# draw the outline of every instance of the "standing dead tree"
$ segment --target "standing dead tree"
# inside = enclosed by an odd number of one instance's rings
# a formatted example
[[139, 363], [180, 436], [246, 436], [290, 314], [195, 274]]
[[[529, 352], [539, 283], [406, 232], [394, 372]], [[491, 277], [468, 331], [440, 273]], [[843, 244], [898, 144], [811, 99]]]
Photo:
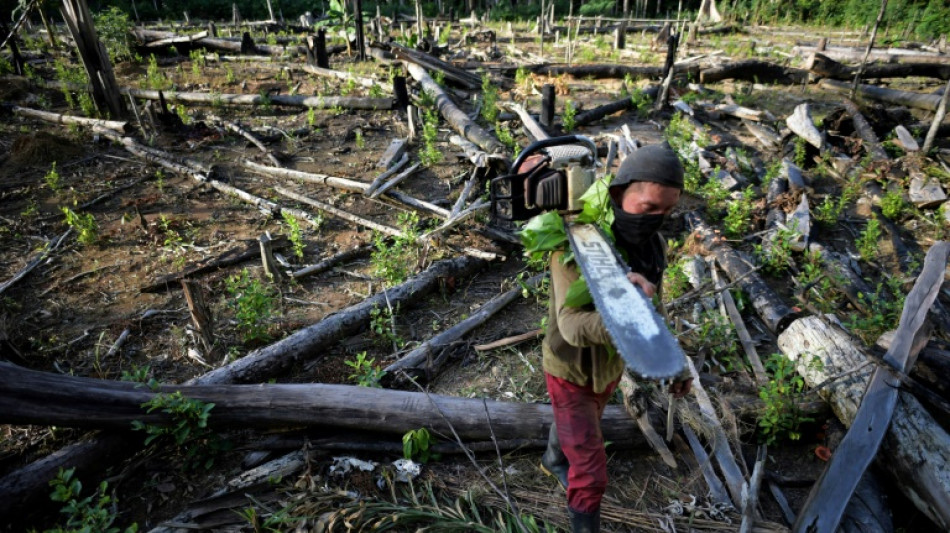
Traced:
[[79, 53], [89, 78], [92, 89], [92, 95], [96, 106], [100, 113], [107, 113], [113, 118], [126, 118], [126, 111], [124, 102], [116, 82], [110, 58], [104, 45], [99, 41], [92, 18], [85, 0], [64, 0], [62, 15], [76, 44]]

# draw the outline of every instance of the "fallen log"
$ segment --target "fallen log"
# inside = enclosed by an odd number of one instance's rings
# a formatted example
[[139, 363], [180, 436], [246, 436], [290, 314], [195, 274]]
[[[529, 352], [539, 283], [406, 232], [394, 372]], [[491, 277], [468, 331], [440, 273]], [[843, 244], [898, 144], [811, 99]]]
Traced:
[[[411, 429], [426, 427], [441, 433], [450, 433], [449, 422], [462, 439], [471, 440], [545, 438], [551, 421], [550, 405], [489, 401], [478, 398], [459, 398], [440, 395], [345, 385], [319, 384], [199, 385], [162, 385], [157, 392], [138, 383], [85, 378], [30, 370], [0, 361], [0, 423], [35, 424], [95, 428], [128, 429], [135, 420], [148, 424], [173, 424], [175, 419], [159, 410], [149, 413], [141, 406], [160, 393], [170, 394], [179, 391], [188, 398], [215, 404], [207, 421], [211, 428], [276, 428], [300, 425], [326, 426], [357, 430], [369, 430], [400, 435]], [[611, 406], [605, 412], [601, 425], [606, 439], [643, 441], [623, 407]]]
[[456, 67], [431, 55], [392, 42], [385, 45], [374, 44], [383, 49], [388, 47], [395, 57], [405, 62], [419, 65], [425, 69], [438, 71], [444, 74], [445, 79], [453, 81], [470, 90], [480, 89], [482, 84], [481, 77], [475, 74]]
[[711, 83], [727, 79], [736, 79], [766, 83], [800, 84], [808, 80], [808, 70], [784, 66], [769, 62], [757, 60], [749, 60], [726, 64], [719, 67], [705, 69], [700, 72], [700, 83]]
[[[432, 337], [410, 352], [385, 368], [386, 373], [416, 369], [424, 364], [427, 376], [434, 369], [433, 360], [438, 358], [439, 354], [447, 347], [482, 324], [521, 296], [522, 288], [519, 286], [493, 298], [484, 304], [463, 321]], [[535, 287], [544, 277], [544, 273], [528, 279], [525, 283], [531, 287]]]
[[45, 261], [51, 253], [55, 251], [72, 232], [72, 228], [68, 228], [66, 232], [51, 240], [45, 248], [34, 256], [27, 264], [24, 268], [23, 268], [7, 281], [0, 283], [0, 294], [2, 294], [9, 288], [24, 278], [33, 270]]
[[[336, 188], [358, 192], [365, 192], [370, 185], [365, 183], [350, 179], [288, 169], [269, 167], [245, 160], [243, 166], [263, 174], [330, 186]], [[444, 219], [449, 217], [449, 211], [433, 204], [412, 197], [400, 192], [391, 190], [382, 195], [418, 210], [426, 212]]]
[[339, 108], [355, 110], [386, 110], [394, 108], [393, 98], [347, 97], [326, 96], [282, 95], [277, 94], [266, 96], [258, 94], [231, 94], [161, 91], [123, 88], [122, 92], [132, 97], [150, 100], [159, 100], [162, 96], [168, 102], [180, 102], [213, 106], [220, 105], [275, 105], [321, 109]]
[[[526, 67], [530, 72], [541, 75], [554, 76], [569, 75], [577, 79], [585, 79], [589, 78], [600, 79], [657, 79], [664, 75], [664, 67], [640, 66], [635, 66], [616, 64], [597, 64], [579, 65], [543, 64], [541, 65], [530, 65]], [[674, 73], [694, 76], [700, 73], [700, 65], [693, 64], [682, 66], [674, 66]]]
[[297, 361], [324, 351], [326, 346], [338, 339], [354, 335], [365, 329], [368, 324], [372, 309], [400, 303], [405, 308], [421, 301], [422, 297], [435, 289], [447, 278], [467, 277], [483, 266], [486, 262], [467, 256], [436, 262], [426, 270], [403, 284], [383, 291], [339, 313], [327, 317], [315, 324], [300, 330], [278, 342], [257, 350], [228, 365], [191, 380], [192, 384], [230, 383], [255, 382], [283, 372]]
[[[440, 261], [407, 282], [367, 299], [360, 303], [325, 318], [319, 322], [269, 346], [259, 349], [227, 366], [215, 370], [190, 381], [195, 384], [218, 384], [240, 382], [264, 381], [279, 374], [296, 361], [324, 353], [323, 348], [342, 338], [355, 334], [366, 327], [370, 319], [370, 312], [374, 307], [386, 305], [387, 298], [390, 303], [402, 302], [403, 308], [419, 301], [421, 297], [439, 287], [443, 280], [469, 276], [484, 265], [484, 261], [464, 256], [457, 258]], [[58, 469], [76, 467], [80, 473], [91, 474], [116, 462], [122, 451], [134, 447], [127, 433], [105, 433], [95, 436], [89, 443], [73, 445], [0, 478], [0, 517], [33, 501], [42, 501], [47, 495], [48, 481], [56, 476]], [[109, 462], [101, 460], [106, 452], [111, 457]]]
[[60, 124], [86, 126], [101, 127], [112, 129], [120, 132], [129, 133], [133, 129], [128, 122], [122, 121], [114, 121], [66, 115], [17, 106], [13, 106], [12, 111], [19, 116], [32, 118], [52, 123]]
[[738, 286], [748, 295], [758, 315], [772, 331], [777, 333], [783, 331], [796, 317], [797, 313], [785, 304], [779, 297], [764, 281], [753, 268], [719, 237], [714, 232], [702, 219], [697, 213], [691, 212], [684, 215], [688, 226], [692, 228], [704, 247], [716, 257], [718, 263], [733, 282], [738, 282]]
[[[618, 112], [636, 108], [636, 104], [630, 96], [617, 100], [577, 114], [575, 118], [575, 124], [578, 126], [586, 125]], [[646, 96], [651, 100], [655, 99], [659, 93], [660, 87], [654, 85], [642, 90], [642, 94]]]
[[[160, 45], [170, 45], [176, 43], [187, 43], [209, 49], [238, 53], [246, 53], [242, 40], [234, 40], [205, 36], [195, 39], [190, 36], [179, 35], [174, 32], [136, 28], [132, 32], [136, 39], [145, 46], [149, 46], [151, 42], [162, 41]], [[255, 43], [251, 52], [260, 52], [275, 56], [287, 54], [306, 54], [306, 49], [302, 46], [279, 46]]]
[[889, 159], [889, 157], [881, 145], [876, 134], [855, 103], [847, 98], [843, 98], [843, 106], [846, 112], [851, 116], [855, 131], [864, 142], [865, 149], [872, 157], [876, 161], [881, 161]]
[[[950, 64], [950, 56], [912, 51], [903, 51], [892, 49], [879, 49], [871, 51], [867, 60], [889, 64], [916, 63], [933, 63]], [[866, 49], [835, 47], [827, 47], [823, 50], [819, 50], [814, 47], [795, 46], [791, 52], [803, 57], [809, 57], [814, 53], [819, 52], [831, 59], [838, 61], [846, 61], [859, 62], [863, 59]]]
[[811, 531], [831, 531], [837, 528], [847, 503], [868, 466], [874, 458], [897, 406], [900, 382], [890, 373], [894, 370], [905, 375], [917, 357], [913, 345], [924, 324], [930, 307], [936, 298], [943, 279], [950, 247], [950, 243], [939, 243], [931, 248], [926, 257], [924, 267], [913, 288], [907, 296], [898, 328], [890, 347], [884, 357], [884, 363], [892, 368], [881, 366], [875, 368], [847, 433], [806, 500], [793, 529], [800, 532]]
[[[858, 92], [864, 98], [921, 109], [932, 111], [936, 111], [941, 99], [941, 95], [926, 94], [890, 89], [864, 84], [858, 84]], [[818, 85], [842, 93], [848, 93], [852, 86], [847, 83], [829, 79], [822, 79]]]
[[[915, 77], [929, 77], [945, 80], [950, 78], [950, 64], [944, 63], [874, 63], [866, 66], [862, 74], [862, 79], [873, 79]], [[853, 80], [858, 71], [858, 67], [845, 65], [834, 60], [822, 53], [816, 53], [810, 56], [805, 64], [804, 68], [819, 77], [845, 81]]]
[[477, 145], [488, 153], [506, 153], [506, 147], [493, 136], [470, 119], [467, 114], [458, 108], [441, 86], [430, 77], [423, 66], [410, 62], [406, 62], [407, 67], [410, 74], [435, 100], [437, 109], [446, 121], [460, 134]]
[[[945, 531], [950, 525], [950, 436], [910, 393], [901, 391], [893, 418], [878, 454], [878, 465], [892, 474], [897, 487], [909, 498], [914, 505]], [[797, 369], [810, 387], [833, 380], [819, 390], [819, 394], [829, 402], [837, 417], [849, 427], [853, 422], [871, 374], [871, 368], [867, 366], [868, 359], [843, 331], [831, 327], [819, 317], [809, 316], [795, 321], [779, 336], [778, 344], [783, 353], [796, 363]]]

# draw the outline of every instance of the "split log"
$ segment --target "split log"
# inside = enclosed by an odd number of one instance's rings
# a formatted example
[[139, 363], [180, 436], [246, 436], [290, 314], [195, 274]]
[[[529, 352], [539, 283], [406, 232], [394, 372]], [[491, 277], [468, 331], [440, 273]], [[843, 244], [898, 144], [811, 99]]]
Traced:
[[822, 271], [830, 279], [837, 289], [843, 293], [851, 305], [863, 312], [867, 312], [868, 298], [875, 292], [864, 279], [859, 276], [849, 264], [847, 257], [834, 251], [828, 250], [816, 243], [810, 243], [809, 251], [819, 254]]
[[737, 282], [739, 287], [748, 294], [754, 308], [759, 316], [772, 331], [777, 333], [783, 331], [796, 317], [796, 312], [786, 305], [782, 300], [764, 281], [753, 268], [719, 237], [714, 232], [702, 219], [697, 213], [691, 212], [684, 215], [687, 223], [697, 235], [705, 248], [716, 257], [718, 263], [733, 282]]
[[[93, 428], [128, 429], [135, 420], [148, 424], [172, 424], [175, 420], [160, 411], [148, 413], [141, 407], [159, 392], [170, 393], [178, 391], [188, 398], [215, 404], [207, 421], [212, 428], [276, 428], [300, 425], [328, 426], [356, 430], [367, 430], [401, 435], [411, 429], [426, 427], [441, 433], [450, 433], [449, 422], [462, 439], [481, 440], [499, 439], [544, 438], [551, 422], [551, 405], [503, 402], [346, 385], [312, 384], [209, 385], [162, 385], [157, 393], [136, 383], [78, 377], [35, 371], [0, 361], [0, 417], [3, 423], [36, 424]], [[606, 439], [643, 442], [622, 406], [611, 406], [604, 414], [601, 424]]]
[[[493, 298], [474, 311], [468, 318], [427, 340], [407, 354], [385, 368], [386, 373], [391, 373], [419, 368], [425, 363], [426, 374], [430, 374], [434, 369], [433, 360], [437, 360], [441, 352], [448, 346], [479, 326], [520, 297], [523, 289], [519, 286]], [[537, 286], [546, 275], [540, 274], [527, 280], [526, 284], [531, 287]]]
[[[946, 80], [950, 78], [950, 63], [874, 63], [866, 66], [862, 75], [862, 79], [872, 79], [918, 77], [928, 77]], [[834, 60], [822, 53], [815, 53], [810, 56], [805, 65], [805, 69], [819, 77], [845, 81], [853, 80], [858, 71], [858, 67], [848, 66]]]
[[[941, 95], [926, 94], [890, 89], [863, 84], [859, 84], [858, 91], [864, 98], [921, 109], [932, 111], [936, 111], [941, 99]], [[819, 85], [843, 94], [850, 91], [850, 84], [828, 79], [822, 79]]]
[[108, 52], [98, 37], [93, 20], [85, 0], [64, 0], [61, 12], [75, 43], [92, 88], [92, 94], [97, 110], [102, 114], [108, 113], [111, 117], [120, 119], [126, 116], [127, 111], [116, 82], [111, 60]]
[[823, 151], [825, 147], [825, 134], [817, 129], [811, 116], [809, 106], [806, 102], [796, 106], [793, 112], [786, 119], [786, 123], [790, 130], [816, 148]]
[[457, 107], [440, 85], [433, 80], [421, 65], [414, 63], [407, 63], [408, 70], [415, 80], [422, 85], [423, 90], [428, 91], [435, 100], [437, 109], [446, 121], [460, 134], [477, 145], [488, 153], [504, 153], [507, 149], [501, 142], [470, 119], [467, 114]]
[[950, 243], [938, 243], [930, 249], [925, 259], [924, 268], [906, 299], [894, 340], [884, 357], [884, 363], [892, 368], [881, 366], [875, 368], [849, 430], [812, 490], [796, 521], [795, 530], [803, 532], [807, 530], [830, 531], [837, 527], [845, 507], [862, 475], [873, 459], [884, 437], [892, 415], [897, 407], [900, 381], [889, 373], [894, 370], [905, 375], [917, 357], [912, 348], [942, 283], [950, 249]]
[[[376, 166], [386, 169], [381, 173], [362, 191], [364, 195], [374, 197], [378, 196], [376, 193], [377, 189], [384, 183], [386, 179], [400, 171], [409, 161], [409, 155], [402, 153], [400, 159], [391, 165], [386, 165], [385, 160]], [[392, 143], [386, 152], [389, 153], [393, 145]], [[404, 140], [401, 144], [403, 151], [405, 148]], [[384, 159], [387, 159], [387, 154], [384, 154]], [[418, 167], [418, 163], [414, 166]]]
[[130, 133], [132, 129], [128, 122], [122, 121], [114, 121], [66, 115], [16, 106], [12, 106], [12, 111], [19, 116], [33, 118], [47, 122], [59, 124], [100, 127], [108, 128], [125, 133]]
[[274, 94], [265, 97], [259, 94], [227, 94], [145, 90], [130, 88], [122, 88], [123, 93], [136, 98], [151, 100], [159, 100], [162, 96], [167, 101], [207, 105], [211, 106], [222, 105], [261, 105], [268, 104], [285, 106], [327, 109], [338, 107], [345, 109], [358, 110], [386, 110], [394, 108], [393, 98], [350, 97], [287, 95]]
[[[895, 414], [882, 443], [879, 465], [893, 474], [898, 487], [916, 506], [944, 530], [950, 525], [950, 437], [912, 395], [906, 392], [900, 392]], [[819, 392], [831, 405], [839, 419], [849, 426], [853, 423], [871, 373], [867, 358], [845, 333], [832, 327], [817, 317], [807, 317], [795, 321], [779, 337], [779, 346], [785, 355], [797, 363], [798, 371], [812, 387], [836, 377]], [[814, 364], [814, 358], [820, 358], [822, 365]]]
[[[255, 351], [243, 358], [192, 380], [191, 383], [202, 385], [262, 381], [278, 375], [299, 360], [324, 353], [323, 348], [342, 338], [356, 334], [367, 326], [372, 308], [391, 302], [401, 302], [404, 308], [420, 301], [421, 297], [439, 287], [443, 280], [469, 276], [484, 265], [484, 261], [464, 256], [454, 259], [444, 260], [434, 264], [427, 270], [404, 283], [339, 312], [278, 342]], [[95, 437], [89, 442], [72, 445], [0, 478], [0, 491], [5, 497], [0, 499], [0, 516], [39, 498], [45, 499], [48, 492], [48, 481], [54, 478], [60, 468], [76, 467], [80, 473], [90, 474], [114, 463], [120, 455], [135, 446], [127, 433], [105, 433]]]
[[808, 80], [808, 71], [759, 60], [749, 60], [726, 64], [719, 67], [705, 69], [700, 72], [700, 83], [712, 83], [727, 79], [736, 79], [766, 83], [800, 84]]
[[[618, 112], [627, 110], [634, 109], [636, 105], [631, 97], [627, 97], [594, 108], [577, 114], [575, 118], [575, 124], [578, 126], [586, 125]], [[651, 86], [642, 90], [643, 94], [651, 99], [655, 99], [659, 93], [660, 86]]]

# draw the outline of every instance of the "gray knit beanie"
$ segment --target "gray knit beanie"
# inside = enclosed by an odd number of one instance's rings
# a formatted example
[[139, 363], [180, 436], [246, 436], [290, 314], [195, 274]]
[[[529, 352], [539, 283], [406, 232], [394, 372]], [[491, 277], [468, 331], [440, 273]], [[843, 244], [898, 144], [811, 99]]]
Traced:
[[638, 149], [629, 155], [622, 163], [610, 187], [625, 186], [634, 181], [653, 182], [683, 190], [684, 184], [684, 169], [677, 155], [667, 142], [661, 144], [648, 145]]

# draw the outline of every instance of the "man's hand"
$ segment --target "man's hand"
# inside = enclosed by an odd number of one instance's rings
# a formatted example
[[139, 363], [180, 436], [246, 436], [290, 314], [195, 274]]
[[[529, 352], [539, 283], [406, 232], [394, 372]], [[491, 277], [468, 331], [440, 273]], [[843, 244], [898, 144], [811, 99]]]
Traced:
[[640, 287], [648, 298], [652, 298], [656, 292], [656, 285], [647, 280], [643, 275], [633, 272], [627, 272], [627, 279], [632, 283]]
[[690, 392], [693, 378], [688, 378], [681, 381], [675, 381], [671, 383], [668, 390], [675, 398], [681, 398]]

